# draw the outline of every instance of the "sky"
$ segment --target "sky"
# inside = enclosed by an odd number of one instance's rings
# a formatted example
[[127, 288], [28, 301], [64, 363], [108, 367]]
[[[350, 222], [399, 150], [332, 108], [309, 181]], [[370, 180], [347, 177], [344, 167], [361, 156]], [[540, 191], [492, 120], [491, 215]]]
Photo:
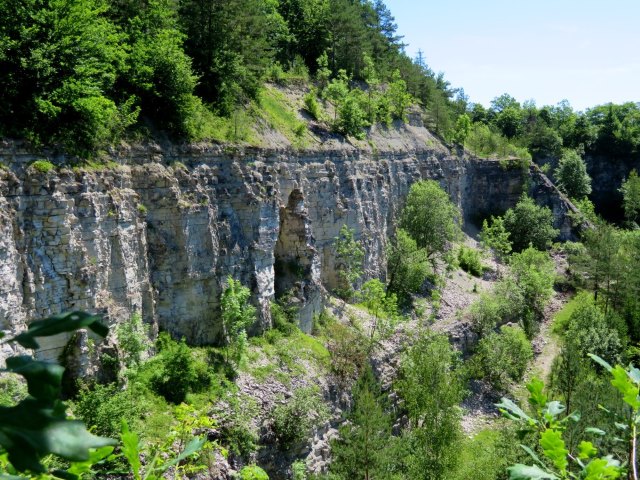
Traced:
[[428, 66], [435, 72], [442, 72], [453, 87], [462, 87], [473, 102], [488, 106], [492, 99], [507, 92], [521, 102], [533, 98], [538, 106], [555, 104], [566, 98], [577, 111], [608, 102], [640, 101], [640, 0], [535, 0], [531, 1], [513, 0], [442, 0], [438, 1], [384, 0], [399, 26], [398, 33], [403, 36], [407, 54], [413, 57], [421, 50]]

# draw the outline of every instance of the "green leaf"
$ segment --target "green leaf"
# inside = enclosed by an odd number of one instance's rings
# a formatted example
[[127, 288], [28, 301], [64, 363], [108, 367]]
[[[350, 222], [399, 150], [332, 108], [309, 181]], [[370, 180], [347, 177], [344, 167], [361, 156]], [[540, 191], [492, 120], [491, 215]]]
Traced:
[[560, 402], [557, 401], [553, 401], [548, 403], [545, 409], [545, 412], [553, 418], [555, 418], [566, 410], [565, 406], [560, 403]]
[[568, 462], [567, 458], [568, 452], [560, 431], [551, 429], [543, 431], [539, 441], [544, 453], [562, 473], [566, 473]]
[[64, 368], [58, 365], [34, 360], [31, 356], [19, 356], [17, 357], [11, 357], [6, 360], [7, 367], [7, 371], [23, 376], [26, 380], [29, 394], [35, 398], [45, 400], [60, 398], [61, 388], [61, 384]]
[[607, 480], [620, 478], [622, 474], [622, 469], [618, 462], [609, 457], [606, 458], [594, 459], [586, 466], [584, 480]]
[[633, 365], [631, 365], [628, 371], [629, 376], [632, 381], [637, 384], [640, 384], [640, 370], [637, 368], [633, 367]]
[[589, 433], [600, 436], [604, 436], [606, 433], [605, 431], [597, 428], [591, 427], [585, 429], [585, 433]]
[[530, 393], [529, 400], [531, 404], [535, 406], [542, 407], [546, 405], [548, 398], [543, 392], [544, 384], [541, 380], [537, 378], [533, 378], [527, 385], [527, 389]]
[[135, 480], [140, 480], [140, 471], [141, 467], [139, 441], [137, 434], [129, 431], [129, 429], [126, 420], [122, 419], [121, 437], [122, 443], [122, 453], [130, 464]]
[[93, 466], [103, 461], [112, 455], [114, 448], [113, 446], [107, 446], [90, 451], [88, 460], [83, 462], [73, 462], [67, 470], [68, 473], [80, 477], [84, 474], [90, 473]]
[[623, 396], [623, 400], [635, 410], [640, 409], [640, 405], [639, 390], [638, 386], [633, 383], [626, 370], [618, 364], [611, 372], [613, 376], [611, 383]]
[[0, 407], [0, 442], [8, 454], [9, 461], [19, 471], [29, 470], [40, 473], [46, 471], [39, 460], [49, 454], [54, 454], [71, 461], [85, 461], [89, 459], [89, 449], [116, 444], [113, 440], [95, 436], [89, 433], [81, 421], [70, 421], [65, 418], [62, 404], [48, 404], [29, 397], [13, 407]]
[[508, 468], [509, 476], [509, 480], [558, 480], [557, 476], [537, 466], [529, 466], [521, 464], [517, 464]]
[[605, 368], [606, 370], [610, 372], [612, 371], [612, 367], [610, 364], [600, 357], [596, 355], [592, 354], [589, 353], [588, 356], [594, 361]]
[[108, 329], [100, 320], [100, 316], [90, 314], [83, 312], [73, 312], [62, 314], [31, 322], [26, 331], [21, 333], [9, 341], [15, 341], [25, 348], [34, 349], [39, 348], [39, 345], [35, 339], [39, 337], [46, 337], [55, 335], [66, 332], [70, 332], [87, 327], [95, 333], [103, 337], [108, 334]]
[[523, 420], [528, 422], [537, 423], [537, 421], [529, 416], [519, 407], [515, 403], [509, 399], [503, 396], [500, 403], [496, 405], [502, 413], [512, 419], [517, 420]]
[[164, 471], [170, 467], [176, 464], [200, 451], [206, 442], [206, 438], [194, 438], [189, 443], [184, 450], [179, 456], [172, 460], [168, 462], [163, 466], [162, 471]]
[[543, 467], [544, 467], [544, 464], [531, 448], [527, 446], [520, 444], [521, 448], [531, 456], [534, 461]]
[[578, 451], [579, 449], [578, 457], [581, 459], [586, 459], [591, 458], [597, 455], [598, 450], [594, 447], [592, 443], [587, 441], [583, 441], [579, 444]]

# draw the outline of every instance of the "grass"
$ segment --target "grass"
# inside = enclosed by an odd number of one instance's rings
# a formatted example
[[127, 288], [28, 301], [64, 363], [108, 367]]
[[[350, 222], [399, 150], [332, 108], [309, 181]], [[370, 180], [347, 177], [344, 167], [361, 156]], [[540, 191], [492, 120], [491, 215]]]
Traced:
[[552, 332], [557, 335], [561, 335], [565, 332], [568, 327], [569, 320], [579, 303], [577, 300], [577, 296], [575, 296], [565, 304], [562, 309], [555, 314], [552, 322]]
[[46, 174], [52, 171], [56, 168], [54, 164], [48, 160], [42, 159], [41, 160], [37, 160], [33, 162], [30, 166], [31, 168], [40, 173]]
[[295, 147], [302, 147], [306, 145], [308, 138], [307, 127], [305, 123], [299, 120], [292, 106], [288, 104], [286, 97], [282, 93], [271, 87], [265, 87], [261, 94], [259, 104], [261, 116], [266, 120], [270, 127], [282, 133]]

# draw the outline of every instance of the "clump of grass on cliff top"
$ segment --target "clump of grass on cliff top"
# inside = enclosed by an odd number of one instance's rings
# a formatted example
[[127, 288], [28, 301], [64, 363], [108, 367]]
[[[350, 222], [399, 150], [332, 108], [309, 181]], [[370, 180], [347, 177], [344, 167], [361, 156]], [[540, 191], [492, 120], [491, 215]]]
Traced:
[[37, 171], [37, 172], [45, 174], [55, 169], [55, 165], [50, 161], [45, 159], [40, 159], [42, 160], [37, 160], [33, 162], [30, 166], [33, 170]]
[[273, 129], [278, 131], [284, 135], [294, 146], [301, 147], [305, 145], [308, 136], [307, 127], [305, 123], [299, 120], [292, 106], [288, 103], [286, 98], [282, 93], [271, 87], [267, 86], [262, 90], [259, 100], [259, 113]]

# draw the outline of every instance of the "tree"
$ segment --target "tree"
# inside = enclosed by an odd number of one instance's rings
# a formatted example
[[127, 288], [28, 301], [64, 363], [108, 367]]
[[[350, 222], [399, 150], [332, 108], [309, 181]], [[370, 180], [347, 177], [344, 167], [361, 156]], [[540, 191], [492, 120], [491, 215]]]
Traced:
[[432, 259], [436, 255], [445, 253], [460, 234], [459, 222], [461, 217], [459, 209], [452, 203], [447, 194], [435, 180], [423, 180], [412, 185], [409, 192], [405, 206], [400, 216], [399, 226], [406, 231], [415, 240], [418, 247], [426, 250], [428, 258]]
[[637, 222], [640, 214], [640, 178], [634, 168], [630, 173], [627, 179], [623, 181], [620, 191], [623, 195], [623, 205], [626, 219], [630, 222]]
[[467, 138], [470, 132], [471, 128], [471, 120], [467, 114], [463, 114], [458, 117], [456, 124], [454, 135], [454, 141], [458, 144], [464, 147]]
[[410, 302], [411, 294], [416, 293], [422, 286], [430, 271], [428, 259], [426, 251], [418, 248], [415, 240], [404, 230], [400, 228], [396, 232], [396, 237], [389, 247], [387, 253], [387, 263], [388, 291], [396, 294], [400, 302], [404, 304]]
[[553, 294], [553, 285], [556, 277], [555, 266], [548, 254], [530, 247], [519, 253], [513, 254], [510, 260], [510, 273], [503, 283], [509, 283], [516, 288], [523, 301], [520, 313], [520, 320], [526, 333], [530, 338], [535, 334], [538, 322], [544, 317], [544, 309]]
[[246, 330], [256, 319], [256, 310], [254, 306], [249, 303], [251, 293], [249, 289], [229, 276], [227, 280], [227, 286], [222, 293], [220, 299], [222, 318], [223, 333], [226, 345], [225, 353], [227, 362], [230, 358], [237, 364], [240, 362], [246, 346], [247, 335]]
[[586, 169], [586, 165], [583, 159], [573, 150], [565, 150], [554, 173], [561, 191], [567, 195], [572, 199], [582, 199], [591, 193], [591, 179], [588, 174]]
[[364, 478], [364, 480], [385, 478], [385, 469], [391, 436], [391, 418], [385, 411], [379, 386], [375, 378], [371, 366], [366, 367], [353, 390], [353, 408], [348, 416], [347, 421], [339, 430], [340, 434], [339, 438], [332, 443], [332, 461], [329, 469], [340, 478], [347, 479]]
[[399, 120], [405, 121], [406, 112], [407, 108], [411, 105], [412, 99], [411, 95], [407, 91], [406, 83], [401, 76], [399, 70], [395, 70], [392, 75], [391, 81], [388, 87], [386, 94], [390, 100], [392, 117]]
[[0, 124], [5, 134], [26, 137], [37, 143], [61, 143], [72, 152], [87, 155], [97, 147], [113, 142], [137, 118], [137, 111], [128, 99], [119, 102], [109, 95], [116, 84], [119, 72], [124, 70], [127, 52], [123, 45], [123, 36], [104, 15], [105, 3], [101, 0], [27, 0], [23, 2], [0, 0], [0, 83], [3, 87], [3, 99], [0, 103]]
[[338, 275], [339, 284], [335, 292], [342, 298], [346, 300], [352, 299], [355, 291], [355, 286], [361, 277], [363, 272], [364, 250], [360, 242], [354, 239], [354, 230], [342, 225], [339, 236], [335, 238], [336, 258], [336, 267]]
[[506, 390], [510, 381], [516, 382], [522, 380], [529, 362], [533, 357], [532, 347], [524, 332], [520, 327], [504, 325], [499, 332], [493, 332], [480, 340], [473, 361], [475, 371], [477, 375], [488, 380], [497, 390]]
[[578, 353], [582, 358], [586, 358], [589, 353], [597, 355], [610, 363], [619, 363], [623, 347], [619, 333], [614, 327], [610, 325], [608, 319], [600, 307], [596, 305], [591, 294], [581, 292], [575, 300], [576, 306], [570, 317], [566, 335], [566, 342], [569, 348]]
[[553, 227], [553, 223], [554, 219], [553, 214], [548, 207], [540, 207], [529, 197], [524, 193], [517, 205], [508, 210], [503, 217], [505, 229], [509, 232], [514, 252], [519, 252], [525, 249], [531, 245], [535, 248], [542, 250], [547, 249], [553, 239], [558, 235], [559, 231]]
[[512, 250], [512, 242], [509, 240], [510, 234], [505, 227], [503, 217], [495, 217], [491, 216], [490, 223], [485, 219], [483, 221], [482, 229], [480, 233], [480, 240], [484, 248], [491, 249], [499, 260], [504, 261]]
[[454, 468], [458, 457], [456, 447], [461, 438], [459, 404], [463, 398], [462, 373], [458, 354], [450, 345], [446, 335], [427, 335], [420, 338], [403, 357], [401, 365], [401, 376], [397, 383], [399, 396], [403, 399], [408, 418], [408, 428], [403, 435], [407, 446], [407, 457], [405, 461], [407, 474], [404, 478], [432, 480], [441, 479]]

